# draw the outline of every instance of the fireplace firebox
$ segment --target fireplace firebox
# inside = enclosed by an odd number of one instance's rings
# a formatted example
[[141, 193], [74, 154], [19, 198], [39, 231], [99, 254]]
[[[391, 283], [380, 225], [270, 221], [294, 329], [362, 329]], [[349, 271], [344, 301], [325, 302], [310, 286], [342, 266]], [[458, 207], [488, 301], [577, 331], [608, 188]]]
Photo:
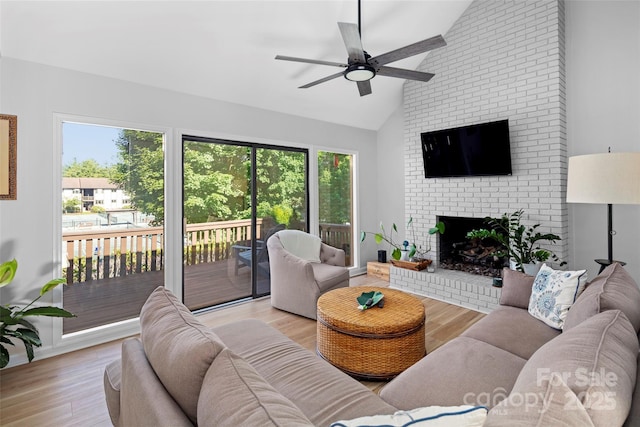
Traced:
[[439, 267], [444, 269], [462, 271], [473, 274], [494, 277], [500, 277], [502, 268], [508, 265], [508, 257], [499, 257], [495, 254], [505, 248], [491, 239], [469, 239], [465, 236], [470, 230], [481, 228], [491, 228], [484, 218], [440, 216], [437, 219], [445, 224], [445, 232], [439, 236]]

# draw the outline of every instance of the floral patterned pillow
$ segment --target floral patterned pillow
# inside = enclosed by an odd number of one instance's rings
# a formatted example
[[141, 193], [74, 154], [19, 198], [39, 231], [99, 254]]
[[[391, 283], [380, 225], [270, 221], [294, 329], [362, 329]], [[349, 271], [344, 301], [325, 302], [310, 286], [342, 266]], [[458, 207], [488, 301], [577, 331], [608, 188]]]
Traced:
[[565, 319], [569, 310], [582, 291], [584, 290], [587, 279], [586, 270], [572, 271], [553, 270], [544, 263], [534, 280], [531, 297], [529, 301], [528, 312], [533, 316], [553, 328], [561, 330]]

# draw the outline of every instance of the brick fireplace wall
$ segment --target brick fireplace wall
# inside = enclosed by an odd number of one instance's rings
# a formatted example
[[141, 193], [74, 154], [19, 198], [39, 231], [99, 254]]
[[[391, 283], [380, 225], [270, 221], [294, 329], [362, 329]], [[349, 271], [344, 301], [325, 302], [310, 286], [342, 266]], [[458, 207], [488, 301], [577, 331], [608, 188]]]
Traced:
[[[431, 52], [418, 69], [437, 74], [427, 84], [409, 81], [405, 84], [404, 101], [405, 216], [413, 218], [417, 236], [426, 236], [438, 216], [495, 217], [521, 209], [525, 210], [525, 224], [541, 223], [541, 230], [558, 234], [563, 240], [552, 247], [561, 260], [568, 257], [568, 214], [565, 199], [567, 158], [564, 54], [564, 0], [475, 0], [445, 36], [447, 46]], [[509, 119], [513, 176], [425, 179], [419, 135], [423, 132], [492, 121]], [[482, 311], [489, 311], [497, 305], [499, 290], [491, 287], [490, 280], [440, 269], [436, 273], [412, 272], [392, 268], [390, 285]], [[437, 242], [433, 242], [431, 258], [438, 259]]]
[[[406, 82], [404, 97], [405, 183], [405, 215], [413, 217], [417, 236], [426, 235], [438, 215], [475, 217], [496, 216], [523, 208], [527, 222], [541, 224], [541, 229], [560, 235], [563, 240], [552, 248], [562, 259], [567, 257], [568, 216], [565, 201], [565, 188], [567, 159], [564, 64], [564, 4], [562, 0], [475, 0], [444, 37], [448, 46], [431, 51], [418, 70], [436, 73], [429, 83]], [[425, 179], [419, 134], [428, 131], [492, 121], [509, 119], [513, 176]], [[433, 244], [432, 257], [437, 258], [437, 244]]]

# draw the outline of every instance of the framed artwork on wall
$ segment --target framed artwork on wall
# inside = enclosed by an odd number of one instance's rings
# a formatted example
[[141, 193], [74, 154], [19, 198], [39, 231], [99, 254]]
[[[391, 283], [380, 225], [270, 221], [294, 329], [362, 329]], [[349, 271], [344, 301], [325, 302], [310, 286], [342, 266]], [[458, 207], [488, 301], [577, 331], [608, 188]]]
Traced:
[[0, 200], [17, 200], [17, 175], [16, 171], [17, 165], [17, 116], [13, 115], [4, 115], [0, 114]]

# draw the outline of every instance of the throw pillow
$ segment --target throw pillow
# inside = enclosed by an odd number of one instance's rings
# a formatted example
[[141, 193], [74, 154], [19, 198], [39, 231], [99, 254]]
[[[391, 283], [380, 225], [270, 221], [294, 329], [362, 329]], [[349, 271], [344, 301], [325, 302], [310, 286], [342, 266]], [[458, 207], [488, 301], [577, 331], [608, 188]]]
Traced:
[[222, 427], [227, 426], [296, 427], [300, 426], [309, 427], [314, 426], [301, 411], [289, 400], [277, 391], [246, 361], [228, 349], [224, 349], [212, 363], [210, 368], [205, 377], [200, 395], [197, 401], [197, 425], [202, 426], [213, 426]]
[[583, 322], [589, 318], [603, 311], [619, 309], [628, 317], [637, 333], [640, 329], [640, 292], [638, 285], [620, 263], [613, 263], [604, 270], [590, 282], [586, 284], [585, 290], [576, 301], [567, 315], [564, 325], [563, 330], [567, 330]]
[[580, 294], [584, 289], [587, 277], [586, 270], [570, 271], [555, 270], [543, 264], [534, 281], [531, 295], [528, 306], [528, 310], [531, 315], [556, 329], [562, 329], [564, 321], [570, 308]]
[[194, 424], [197, 418], [197, 402], [205, 375], [212, 362], [225, 346], [217, 335], [199, 322], [186, 306], [181, 303], [171, 292], [162, 287], [158, 287], [150, 295], [141, 310], [140, 318], [141, 330], [141, 339], [147, 359], [165, 388]]
[[487, 413], [487, 408], [480, 406], [463, 405], [450, 407], [434, 406], [419, 408], [407, 411], [398, 411], [391, 415], [379, 415], [363, 417], [350, 420], [339, 421], [332, 424], [331, 427], [356, 427], [365, 426], [370, 427], [381, 426], [418, 426], [441, 427], [453, 426], [460, 427], [479, 427], [483, 426]]
[[502, 274], [503, 278], [503, 282], [500, 299], [500, 304], [510, 306], [527, 309], [529, 305], [529, 301], [531, 296], [533, 284], [535, 277], [523, 273], [519, 271], [513, 270], [505, 267]]

